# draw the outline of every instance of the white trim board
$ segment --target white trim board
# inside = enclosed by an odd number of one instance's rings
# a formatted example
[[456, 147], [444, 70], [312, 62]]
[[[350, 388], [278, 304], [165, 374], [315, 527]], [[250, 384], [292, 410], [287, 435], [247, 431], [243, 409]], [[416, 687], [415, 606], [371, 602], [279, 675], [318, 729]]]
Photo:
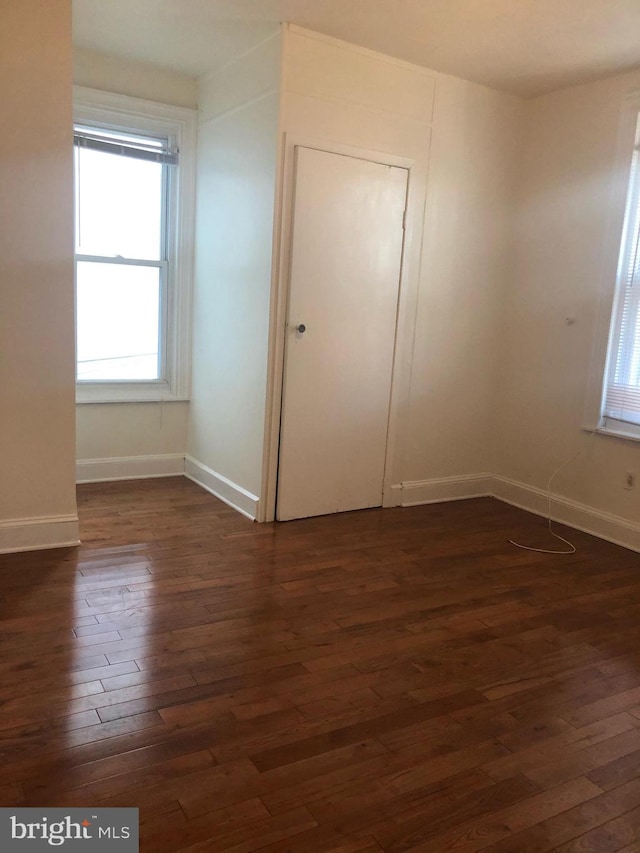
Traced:
[[78, 460], [76, 464], [77, 484], [146, 479], [173, 476], [185, 476], [251, 520], [255, 520], [258, 510], [259, 498], [206, 466], [192, 457], [181, 454], [165, 454], [139, 456]]
[[[86, 483], [183, 475], [250, 519], [255, 520], [258, 515], [260, 503], [259, 498], [191, 457], [178, 454], [82, 460], [77, 463], [78, 483]], [[481, 473], [475, 475], [408, 481], [390, 486], [385, 493], [384, 505], [406, 507], [482, 497], [490, 497], [547, 518], [548, 496], [546, 491], [499, 475]], [[552, 493], [551, 519], [640, 553], [640, 524], [557, 495]], [[0, 553], [72, 546], [79, 544], [78, 521], [76, 516], [59, 516], [0, 522]]]
[[78, 515], [59, 515], [55, 516], [0, 521], [0, 553], [9, 553], [69, 547], [74, 547], [80, 545]]
[[76, 482], [80, 484], [123, 480], [142, 479], [183, 475], [185, 466], [184, 454], [165, 454], [163, 455], [151, 455], [78, 460], [76, 464]]
[[259, 507], [259, 498], [255, 495], [200, 462], [187, 454], [184, 461], [184, 476], [191, 480], [246, 517], [254, 521], [258, 515]]
[[[484, 474], [405, 482], [393, 486], [394, 496], [391, 505], [410, 506], [488, 496], [540, 516], [548, 517], [548, 492], [499, 475]], [[555, 521], [640, 553], [640, 525], [623, 518], [552, 493], [551, 498], [551, 518]]]
[[209, 117], [201, 119], [198, 124], [199, 129], [207, 128], [219, 120], [223, 120], [240, 111], [254, 105], [271, 96], [279, 94], [279, 89], [275, 87], [270, 87], [241, 103], [229, 107], [220, 112]]
[[[555, 521], [640, 553], [640, 525], [620, 517], [558, 495], [551, 494], [551, 519]], [[501, 476], [493, 476], [493, 496], [504, 502], [544, 517], [548, 517], [548, 492]]]
[[401, 484], [401, 495], [399, 505], [403, 507], [407, 507], [425, 504], [474, 498], [479, 497], [492, 496], [492, 476], [486, 473], [476, 475], [440, 478], [418, 481], [406, 481]]

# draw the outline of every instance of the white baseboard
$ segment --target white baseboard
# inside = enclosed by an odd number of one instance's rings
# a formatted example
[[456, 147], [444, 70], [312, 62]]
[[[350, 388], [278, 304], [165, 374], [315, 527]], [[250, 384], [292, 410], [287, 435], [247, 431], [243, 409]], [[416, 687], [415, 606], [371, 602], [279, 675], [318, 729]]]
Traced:
[[[640, 552], [640, 525], [618, 516], [598, 510], [589, 506], [552, 493], [551, 518], [554, 520], [629, 549]], [[521, 483], [502, 476], [493, 476], [493, 496], [504, 502], [541, 516], [548, 517], [549, 508], [548, 493], [544, 490]]]
[[467, 499], [492, 495], [492, 478], [490, 474], [483, 473], [475, 475], [443, 478], [417, 481], [406, 481], [401, 484], [401, 493], [400, 506], [407, 507], [424, 504]]
[[184, 454], [165, 454], [163, 455], [152, 455], [78, 460], [76, 464], [76, 483], [91, 483], [124, 480], [184, 475]]
[[[259, 498], [191, 457], [178, 454], [81, 460], [77, 461], [77, 483], [85, 483], [184, 475], [251, 520], [255, 520], [258, 514]], [[546, 491], [497, 475], [482, 473], [474, 475], [431, 479], [393, 484], [385, 490], [383, 506], [409, 506], [489, 496], [546, 518], [548, 511], [548, 497]], [[551, 515], [554, 520], [640, 553], [640, 524], [557, 495], [552, 495]], [[77, 517], [62, 516], [0, 522], [0, 553], [71, 546], [79, 544]]]
[[184, 464], [184, 475], [221, 500], [250, 519], [255, 520], [258, 513], [259, 498], [248, 491], [219, 474], [190, 456], [186, 456]]
[[[500, 476], [486, 474], [416, 481], [405, 481], [389, 490], [390, 497], [388, 505], [411, 506], [488, 496], [541, 516], [548, 517], [548, 496], [547, 491]], [[629, 549], [640, 552], [640, 524], [606, 512], [552, 493], [551, 516], [554, 520]], [[401, 500], [396, 499], [399, 491]]]
[[8, 553], [78, 546], [80, 543], [78, 517], [74, 515], [62, 515], [56, 516], [0, 521], [0, 553]]

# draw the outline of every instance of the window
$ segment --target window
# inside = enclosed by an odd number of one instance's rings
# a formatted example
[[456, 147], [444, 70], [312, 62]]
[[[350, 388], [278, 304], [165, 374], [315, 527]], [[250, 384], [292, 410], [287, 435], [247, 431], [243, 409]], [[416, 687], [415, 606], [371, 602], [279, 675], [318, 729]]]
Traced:
[[193, 214], [194, 146], [195, 122], [191, 111], [76, 87], [74, 116], [76, 325], [77, 402], [95, 402], [187, 399], [189, 380], [189, 327]]
[[635, 139], [627, 195], [622, 239], [619, 257], [616, 289], [610, 333], [602, 412], [602, 426], [605, 430], [640, 438], [640, 120], [637, 110], [634, 115], [635, 127]]

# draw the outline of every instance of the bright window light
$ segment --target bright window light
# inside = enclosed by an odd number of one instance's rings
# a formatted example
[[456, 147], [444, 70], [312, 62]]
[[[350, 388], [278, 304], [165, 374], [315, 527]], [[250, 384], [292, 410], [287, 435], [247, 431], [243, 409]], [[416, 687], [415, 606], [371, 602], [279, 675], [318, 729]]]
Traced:
[[609, 344], [609, 354], [603, 405], [603, 427], [617, 430], [639, 431], [640, 425], [640, 114], [636, 120], [635, 148], [633, 153], [628, 188], [625, 218], [620, 253], [616, 291]]
[[190, 336], [195, 187], [196, 111], [74, 85], [74, 127], [76, 328], [76, 400], [79, 404], [172, 401], [189, 399], [191, 353]]
[[76, 252], [81, 254], [156, 260], [160, 260], [162, 248], [162, 224], [163, 164], [76, 147], [75, 153], [76, 207]]
[[77, 379], [83, 381], [145, 381], [158, 379], [160, 375], [159, 346], [160, 290], [159, 269], [152, 267], [90, 262], [77, 263]]
[[[143, 151], [163, 150], [159, 140], [76, 127], [75, 166], [76, 205], [75, 228], [76, 243], [77, 343], [77, 381], [82, 382], [155, 382], [163, 378], [162, 337], [163, 299], [166, 284], [166, 269], [165, 200], [167, 196], [167, 165], [138, 157], [136, 148], [144, 146]], [[113, 151], [95, 150], [88, 146], [95, 141], [123, 145]], [[126, 148], [128, 144], [135, 146], [131, 153]]]

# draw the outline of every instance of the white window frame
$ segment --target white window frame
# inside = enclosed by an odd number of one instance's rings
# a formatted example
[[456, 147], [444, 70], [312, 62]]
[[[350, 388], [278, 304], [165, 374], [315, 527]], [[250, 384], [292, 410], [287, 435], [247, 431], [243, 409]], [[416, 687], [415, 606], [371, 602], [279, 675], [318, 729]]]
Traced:
[[179, 150], [179, 166], [171, 169], [169, 185], [167, 248], [168, 263], [163, 306], [164, 313], [161, 338], [163, 374], [160, 379], [151, 381], [76, 381], [76, 403], [135, 402], [189, 400], [190, 391], [191, 357], [191, 301], [192, 297], [197, 111], [82, 87], [74, 86], [74, 123], [136, 133], [162, 135], [170, 139], [171, 147]]
[[608, 200], [610, 213], [604, 252], [603, 277], [604, 281], [597, 326], [583, 426], [586, 431], [600, 433], [634, 441], [640, 441], [640, 425], [624, 422], [604, 414], [605, 393], [610, 370], [610, 364], [617, 341], [617, 331], [614, 327], [619, 299], [624, 297], [624, 261], [627, 255], [625, 222], [628, 200], [631, 168], [640, 111], [640, 91], [633, 91], [623, 100], [618, 131], [616, 159], [613, 165], [613, 174], [610, 196]]

